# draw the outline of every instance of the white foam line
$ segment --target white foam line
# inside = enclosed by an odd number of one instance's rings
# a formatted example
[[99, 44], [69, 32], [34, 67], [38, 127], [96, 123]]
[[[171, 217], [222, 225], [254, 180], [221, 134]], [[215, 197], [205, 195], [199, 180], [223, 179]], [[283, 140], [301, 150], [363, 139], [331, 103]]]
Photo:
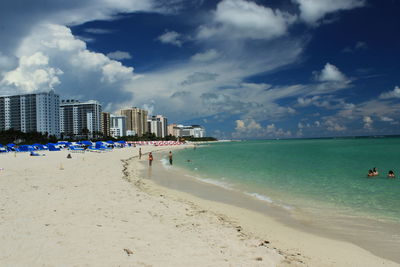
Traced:
[[229, 184], [224, 182], [218, 181], [213, 179], [205, 178], [201, 178], [199, 177], [186, 174], [185, 176], [192, 178], [193, 178], [202, 182], [203, 182], [214, 185], [221, 187], [228, 190], [233, 190], [232, 185]]

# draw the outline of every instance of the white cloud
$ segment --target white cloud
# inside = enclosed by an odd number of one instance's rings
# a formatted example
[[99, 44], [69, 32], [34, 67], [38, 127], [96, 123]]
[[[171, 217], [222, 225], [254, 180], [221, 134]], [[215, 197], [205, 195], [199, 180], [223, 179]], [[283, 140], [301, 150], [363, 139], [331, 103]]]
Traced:
[[315, 78], [317, 81], [324, 82], [345, 82], [348, 80], [346, 76], [335, 66], [329, 63], [326, 63], [326, 64], [321, 72], [317, 73], [315, 73]]
[[219, 57], [219, 53], [214, 49], [210, 49], [202, 53], [197, 53], [191, 57], [191, 60], [197, 62], [208, 62], [218, 58]]
[[54, 87], [60, 83], [59, 76], [64, 73], [58, 68], [53, 68], [48, 66], [48, 62], [49, 58], [40, 52], [37, 52], [32, 55], [28, 56], [22, 56], [19, 61], [19, 65], [16, 69], [6, 73], [0, 85], [2, 84], [8, 86], [14, 86], [26, 92], [32, 92], [37, 90], [41, 90], [46, 91], [54, 89]]
[[365, 116], [363, 117], [363, 121], [364, 125], [363, 128], [368, 130], [372, 130], [372, 125], [373, 121], [371, 117], [369, 116]]
[[163, 43], [167, 44], [171, 44], [176, 46], [181, 47], [183, 42], [183, 38], [182, 35], [174, 31], [170, 31], [166, 30], [163, 34], [158, 37], [158, 40]]
[[232, 135], [232, 137], [237, 138], [263, 138], [270, 137], [268, 138], [285, 137], [291, 137], [292, 135], [291, 131], [286, 131], [281, 128], [276, 127], [274, 123], [270, 124], [269, 123], [266, 127], [262, 127], [260, 123], [251, 118], [241, 120], [236, 120], [235, 123], [236, 124], [235, 131]]
[[227, 38], [272, 39], [284, 35], [287, 31], [288, 26], [294, 22], [296, 17], [284, 12], [256, 4], [255, 2], [242, 0], [223, 0], [218, 4], [210, 25], [204, 25], [199, 28], [198, 38], [203, 39], [212, 37]]
[[236, 125], [235, 129], [240, 132], [251, 132], [256, 131], [261, 129], [261, 125], [258, 123], [253, 119], [248, 119], [246, 120], [236, 120]]
[[336, 12], [342, 10], [350, 10], [355, 8], [365, 6], [365, 0], [292, 0], [299, 5], [300, 13], [300, 18], [307, 23], [311, 24], [315, 24], [323, 18], [328, 14]]
[[84, 42], [75, 38], [67, 27], [58, 25], [48, 24], [44, 24], [39, 26], [28, 36], [23, 40], [16, 53], [20, 59], [18, 67], [15, 69], [6, 73], [3, 80], [0, 81], [0, 85], [6, 86], [14, 91], [29, 92], [46, 90], [54, 88], [62, 97], [90, 99], [97, 99], [106, 106], [112, 106], [132, 98], [132, 93], [126, 91], [125, 86], [135, 80], [138, 76], [134, 75], [133, 68], [123, 66], [120, 62], [112, 60], [103, 54], [88, 51]]
[[385, 99], [400, 98], [400, 87], [396, 86], [394, 89], [394, 90], [382, 93], [379, 97], [381, 99]]
[[389, 117], [383, 116], [379, 118], [382, 120], [380, 121], [387, 122], [392, 122], [395, 120]]
[[347, 128], [343, 125], [341, 125], [335, 121], [331, 119], [327, 119], [324, 123], [325, 126], [327, 126], [327, 130], [329, 131], [338, 132], [342, 132], [346, 130]]
[[109, 59], [122, 60], [127, 59], [131, 59], [132, 57], [129, 52], [122, 51], [116, 50], [118, 51], [111, 52], [107, 54], [107, 57], [111, 58]]

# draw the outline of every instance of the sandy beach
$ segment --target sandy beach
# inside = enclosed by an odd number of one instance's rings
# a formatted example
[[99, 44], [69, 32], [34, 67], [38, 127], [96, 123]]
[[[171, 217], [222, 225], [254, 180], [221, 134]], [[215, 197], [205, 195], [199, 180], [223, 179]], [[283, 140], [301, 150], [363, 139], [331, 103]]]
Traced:
[[[266, 215], [218, 202], [202, 199], [192, 195], [160, 186], [142, 174], [150, 171], [145, 163], [146, 155], [138, 159], [138, 148], [131, 147], [104, 153], [71, 153], [72, 159], [66, 159], [68, 151], [46, 152], [44, 157], [31, 157], [26, 153], [1, 155], [0, 188], [0, 266], [399, 266], [399, 264], [379, 257], [351, 243], [325, 238], [288, 227]], [[177, 149], [175, 147], [150, 147], [142, 147], [143, 154], [149, 151]], [[156, 154], [154, 164], [160, 164]]]

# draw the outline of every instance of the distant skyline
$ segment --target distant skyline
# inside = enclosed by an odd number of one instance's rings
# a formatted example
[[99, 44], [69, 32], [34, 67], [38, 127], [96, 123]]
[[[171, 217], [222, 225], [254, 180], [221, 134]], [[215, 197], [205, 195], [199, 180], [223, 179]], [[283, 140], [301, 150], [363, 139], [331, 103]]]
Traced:
[[167, 116], [170, 123], [196, 124], [205, 125], [208, 135], [224, 138], [285, 138], [400, 134], [400, 35], [400, 2], [395, 0], [261, 0], [257, 1], [235, 0], [91, 0], [50, 1], [6, 0], [0, 2], [0, 94], [27, 93], [53, 89], [64, 99], [98, 100], [106, 112], [115, 112], [121, 108], [134, 106], [146, 109], [153, 115], [160, 114]]

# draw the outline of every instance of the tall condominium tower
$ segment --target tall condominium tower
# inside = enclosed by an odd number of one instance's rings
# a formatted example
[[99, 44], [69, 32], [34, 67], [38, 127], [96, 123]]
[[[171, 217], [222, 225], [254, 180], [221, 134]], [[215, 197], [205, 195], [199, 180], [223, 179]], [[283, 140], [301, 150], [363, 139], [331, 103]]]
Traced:
[[167, 126], [167, 118], [161, 115], [156, 115], [158, 116], [153, 116], [148, 119], [148, 122], [149, 132], [154, 133], [157, 137], [161, 137], [163, 138], [168, 135]]
[[101, 117], [101, 130], [104, 136], [111, 136], [110, 126], [111, 122], [110, 115], [111, 117], [111, 114], [107, 112], [102, 112]]
[[64, 135], [69, 136], [83, 136], [87, 135], [90, 136], [101, 131], [101, 112], [102, 108], [98, 101], [90, 100], [86, 102], [82, 102], [75, 100], [62, 100], [60, 106], [60, 130]]
[[47, 133], [59, 137], [60, 133], [59, 104], [59, 96], [52, 91], [48, 92], [39, 93], [7, 96], [0, 96], [0, 130], [5, 130], [10, 129], [19, 130], [23, 132], [36, 132]]
[[126, 116], [127, 120], [126, 121], [126, 127], [127, 131], [135, 132], [138, 136], [142, 136], [143, 134], [148, 132], [148, 128], [147, 121], [148, 111], [136, 107], [132, 107], [132, 108], [125, 109], [121, 109], [120, 112], [121, 115]]

